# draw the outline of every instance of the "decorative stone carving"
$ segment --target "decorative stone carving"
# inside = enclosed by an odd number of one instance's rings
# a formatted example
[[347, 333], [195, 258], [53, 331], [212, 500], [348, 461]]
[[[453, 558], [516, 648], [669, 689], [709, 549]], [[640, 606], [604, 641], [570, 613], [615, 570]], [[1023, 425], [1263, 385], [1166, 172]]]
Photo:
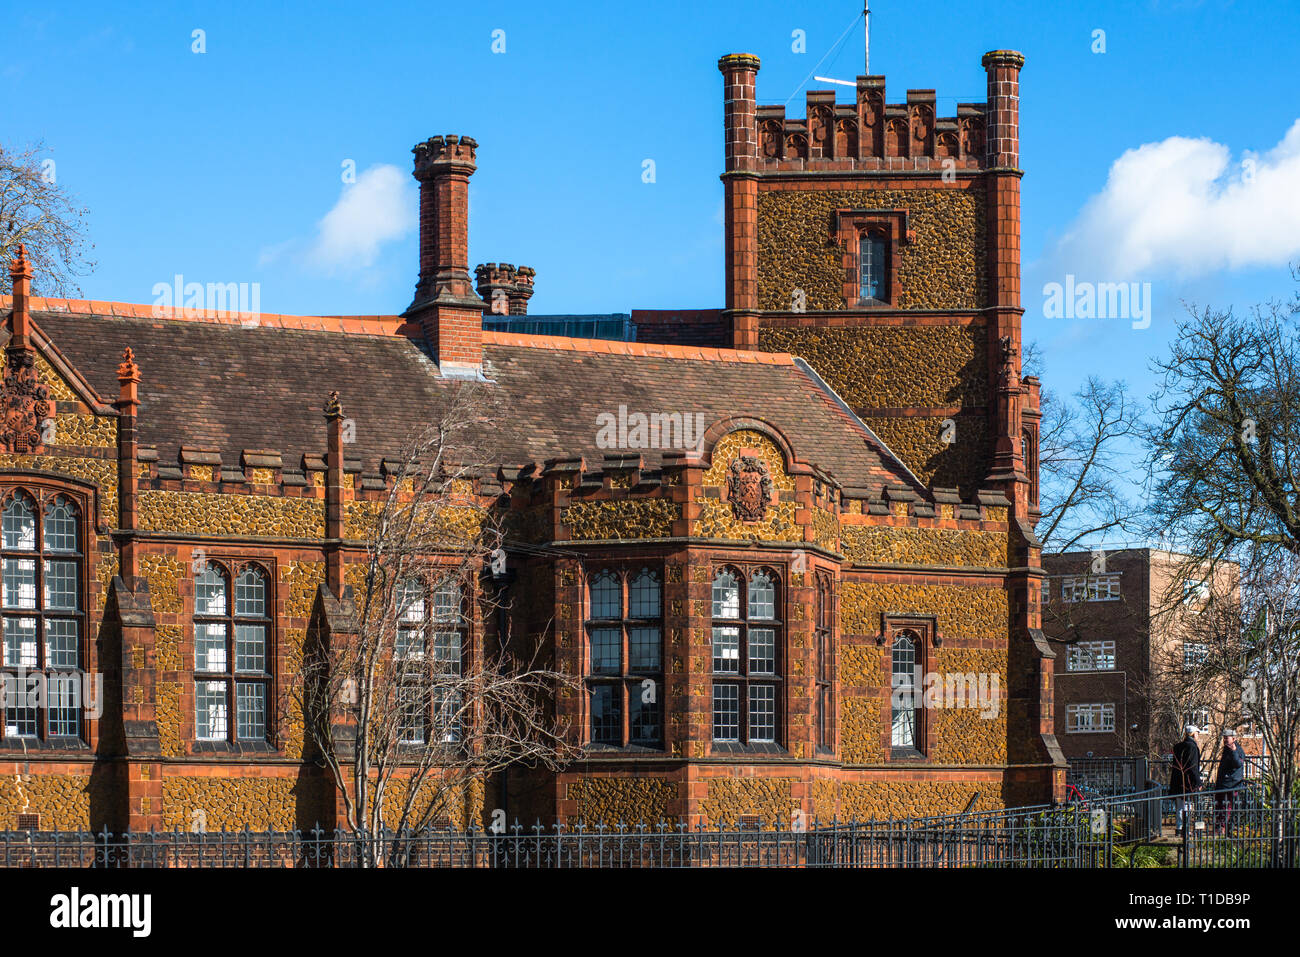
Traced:
[[885, 139], [886, 147], [886, 155], [908, 157], [908, 125], [903, 119], [895, 118], [887, 123]]
[[809, 135], [811, 146], [822, 151], [823, 155], [827, 154], [831, 145], [832, 115], [827, 108], [815, 108], [808, 119]]
[[734, 515], [739, 521], [758, 522], [763, 520], [774, 496], [774, 485], [767, 466], [758, 456], [740, 455], [731, 462], [728, 471], [728, 498]]
[[762, 131], [762, 154], [769, 159], [777, 159], [781, 156], [782, 134], [782, 124], [774, 120], [768, 120], [763, 122]]
[[842, 118], [837, 125], [836, 150], [837, 157], [846, 158], [856, 158], [858, 150], [858, 135], [856, 123], [852, 120]]
[[2, 384], [3, 423], [0, 427], [0, 450], [10, 453], [38, 453], [44, 450], [43, 425], [53, 417], [55, 409], [48, 388], [37, 380], [35, 369], [35, 354], [28, 349], [11, 349], [7, 350], [7, 361]]

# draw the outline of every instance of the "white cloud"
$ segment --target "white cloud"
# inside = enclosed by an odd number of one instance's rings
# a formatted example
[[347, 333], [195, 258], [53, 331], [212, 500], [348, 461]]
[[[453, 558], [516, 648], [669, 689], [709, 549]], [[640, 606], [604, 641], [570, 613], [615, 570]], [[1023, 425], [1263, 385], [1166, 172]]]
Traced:
[[1277, 146], [1262, 155], [1247, 151], [1234, 164], [1228, 147], [1210, 140], [1173, 137], [1125, 152], [1112, 166], [1104, 189], [1091, 198], [1047, 258], [1056, 269], [1108, 279], [1148, 278], [1166, 274], [1189, 277], [1227, 269], [1280, 266], [1300, 258], [1300, 123], [1297, 119]]
[[345, 185], [337, 203], [319, 220], [315, 237], [307, 244], [294, 240], [266, 247], [260, 257], [262, 265], [273, 262], [288, 252], [305, 267], [322, 272], [350, 271], [373, 265], [383, 244], [404, 238], [417, 224], [417, 198], [411, 177], [392, 165], [376, 165], [362, 172], [354, 184]]

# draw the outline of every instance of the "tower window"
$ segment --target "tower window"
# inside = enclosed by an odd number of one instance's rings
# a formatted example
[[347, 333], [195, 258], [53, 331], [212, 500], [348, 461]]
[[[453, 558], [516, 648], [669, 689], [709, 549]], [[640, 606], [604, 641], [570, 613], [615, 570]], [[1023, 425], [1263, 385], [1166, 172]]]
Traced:
[[885, 237], [879, 233], [871, 232], [861, 236], [859, 243], [859, 304], [884, 304], [888, 298], [887, 278], [888, 274], [888, 249]]

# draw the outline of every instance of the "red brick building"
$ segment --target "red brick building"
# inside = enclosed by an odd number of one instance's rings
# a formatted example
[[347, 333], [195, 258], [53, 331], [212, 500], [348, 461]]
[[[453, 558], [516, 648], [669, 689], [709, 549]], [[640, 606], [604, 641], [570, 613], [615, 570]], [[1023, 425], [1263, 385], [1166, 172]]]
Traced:
[[[583, 754], [559, 773], [517, 770], [467, 796], [458, 824], [490, 814], [576, 821], [899, 816], [960, 810], [978, 792], [981, 807], [1039, 802], [1061, 793], [1064, 764], [1053, 734], [1053, 656], [1039, 628], [1041, 567], [1035, 538], [1037, 382], [1019, 377], [1018, 53], [985, 55], [989, 99], [937, 117], [933, 90], [888, 105], [882, 77], [860, 77], [853, 103], [812, 91], [802, 118], [756, 104], [757, 57], [724, 56], [727, 299], [723, 310], [636, 314], [639, 343], [484, 331], [484, 314], [525, 315], [533, 271], [490, 262], [470, 276], [467, 186], [480, 158], [470, 137], [433, 137], [414, 148], [420, 192], [420, 263], [415, 299], [400, 317], [227, 316], [208, 311], [30, 297], [28, 264], [13, 263], [14, 295], [5, 301], [7, 431], [0, 438], [7, 673], [103, 675], [102, 709], [57, 701], [7, 714], [0, 756], [0, 824], [66, 828], [298, 826], [334, 822], [335, 795], [310, 755], [300, 716], [273, 707], [300, 664], [308, 627], [324, 628], [364, 559], [368, 518], [390, 489], [400, 440], [431, 419], [456, 382], [481, 379], [506, 407], [492, 438], [500, 459], [474, 479], [472, 494], [505, 528], [510, 581], [466, 580], [460, 631], [466, 668], [508, 633], [523, 635], [584, 684], [556, 702]], [[474, 597], [495, 588], [507, 614], [482, 621]], [[650, 707], [631, 690], [649, 680], [662, 690]]]
[[1240, 569], [1235, 563], [1223, 562], [1212, 575], [1199, 573], [1189, 556], [1148, 547], [1046, 554], [1041, 558], [1049, 577], [1044, 584], [1044, 630], [1057, 650], [1056, 689], [1056, 735], [1066, 758], [1137, 756], [1156, 758], [1168, 754], [1190, 724], [1199, 729], [1196, 736], [1207, 758], [1216, 751], [1223, 729], [1243, 730], [1243, 746], [1258, 749], [1258, 741], [1242, 727], [1240, 702], [1224, 688], [1202, 690], [1194, 701], [1181, 681], [1164, 677], [1203, 661], [1207, 652], [1205, 630], [1195, 619], [1210, 594], [1234, 603], [1240, 601]]

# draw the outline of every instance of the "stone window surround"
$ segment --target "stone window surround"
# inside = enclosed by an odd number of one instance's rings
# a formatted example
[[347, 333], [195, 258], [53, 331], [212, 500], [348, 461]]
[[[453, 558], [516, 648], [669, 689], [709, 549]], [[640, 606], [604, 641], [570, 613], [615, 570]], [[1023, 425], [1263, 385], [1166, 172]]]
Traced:
[[[902, 246], [915, 242], [916, 234], [909, 226], [909, 211], [905, 209], [866, 209], [840, 208], [833, 212], [833, 240], [841, 249], [844, 274], [843, 295], [846, 309], [892, 308], [896, 306], [899, 292], [898, 275], [899, 252]], [[888, 260], [886, 295], [879, 304], [865, 305], [860, 303], [860, 284], [859, 240], [869, 233], [883, 234], [886, 241], [886, 253]]]
[[[920, 667], [923, 678], [934, 670], [934, 649], [942, 644], [936, 616], [882, 613], [881, 629], [876, 642], [880, 646], [882, 674], [886, 676], [881, 712], [883, 749], [888, 761], [907, 762], [928, 761], [935, 747], [933, 724], [921, 702], [916, 705], [916, 748], [895, 748], [892, 743], [892, 657], [894, 636], [904, 631], [914, 632], [920, 637], [916, 664]], [[916, 689], [916, 693], [924, 695], [924, 684]]]

